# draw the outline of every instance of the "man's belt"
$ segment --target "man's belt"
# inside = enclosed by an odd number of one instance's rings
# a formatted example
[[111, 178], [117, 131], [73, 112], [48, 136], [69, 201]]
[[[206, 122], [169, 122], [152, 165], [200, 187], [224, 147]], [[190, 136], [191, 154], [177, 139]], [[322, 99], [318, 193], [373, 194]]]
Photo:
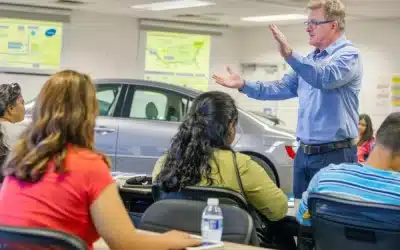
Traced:
[[300, 141], [300, 146], [305, 154], [310, 155], [317, 154], [321, 154], [345, 148], [349, 148], [356, 145], [355, 139], [349, 139], [347, 140], [341, 141], [328, 143], [322, 144], [315, 144], [309, 145], [311, 144], [305, 144], [301, 142]]

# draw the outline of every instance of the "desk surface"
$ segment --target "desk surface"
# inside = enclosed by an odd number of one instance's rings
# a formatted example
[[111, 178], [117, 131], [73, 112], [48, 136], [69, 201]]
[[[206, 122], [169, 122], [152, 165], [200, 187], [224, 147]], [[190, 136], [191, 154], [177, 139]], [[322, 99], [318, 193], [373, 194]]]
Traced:
[[[224, 250], [271, 250], [273, 249], [262, 248], [244, 245], [226, 242], [224, 242]], [[94, 250], [110, 250], [110, 249], [103, 239], [99, 239], [101, 240], [96, 241], [94, 245]], [[138, 231], [151, 234], [155, 234], [154, 233], [141, 230], [138, 230]]]
[[[237, 244], [231, 243], [226, 242], [224, 248], [224, 249], [229, 250], [259, 250], [264, 249], [262, 250], [267, 250], [269, 249], [263, 248], [255, 247], [244, 245]], [[94, 243], [94, 250], [110, 250], [110, 249], [104, 241], [105, 240], [101, 239]], [[294, 208], [289, 208], [288, 213], [288, 215], [293, 216], [294, 216], [300, 200], [296, 200]], [[139, 230], [138, 231], [144, 232], [146, 231]]]

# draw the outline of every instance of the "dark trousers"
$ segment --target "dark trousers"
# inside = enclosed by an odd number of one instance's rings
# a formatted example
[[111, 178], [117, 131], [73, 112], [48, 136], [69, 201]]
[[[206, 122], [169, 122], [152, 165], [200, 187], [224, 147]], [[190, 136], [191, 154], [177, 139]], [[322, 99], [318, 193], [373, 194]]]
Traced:
[[317, 154], [309, 155], [305, 154], [302, 147], [299, 147], [294, 162], [294, 171], [293, 192], [296, 199], [301, 199], [303, 191], [306, 191], [311, 180], [316, 173], [323, 168], [331, 164], [352, 163], [357, 163], [357, 146], [353, 146], [350, 148], [344, 148], [329, 152], [321, 154]]

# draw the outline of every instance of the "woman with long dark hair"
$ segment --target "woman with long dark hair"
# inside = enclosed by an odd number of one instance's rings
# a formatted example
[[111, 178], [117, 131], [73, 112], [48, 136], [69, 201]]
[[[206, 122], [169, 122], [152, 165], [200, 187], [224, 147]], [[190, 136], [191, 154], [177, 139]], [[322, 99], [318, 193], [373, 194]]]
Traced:
[[175, 192], [187, 186], [207, 186], [227, 188], [240, 192], [254, 208], [267, 218], [268, 226], [276, 237], [276, 243], [280, 245], [282, 249], [297, 249], [294, 239], [280, 219], [285, 218], [288, 210], [288, 203], [287, 196], [275, 184], [261, 166], [246, 155], [233, 150], [231, 145], [234, 141], [238, 119], [238, 110], [233, 99], [228, 94], [216, 91], [202, 93], [194, 100], [189, 112], [180, 126], [167, 153], [158, 160], [153, 171], [153, 181], [159, 184], [164, 192]]
[[[15, 124], [16, 123], [21, 122], [24, 118], [25, 113], [24, 102], [20, 87], [18, 83], [13, 83], [9, 84], [4, 84], [0, 85], [0, 151], [0, 167], [4, 163], [11, 148], [15, 143], [23, 129], [23, 127]], [[0, 174], [0, 183], [3, 179], [3, 174]]]
[[372, 122], [370, 117], [366, 114], [360, 114], [359, 117], [359, 133], [357, 145], [357, 151], [358, 161], [361, 162], [365, 162], [369, 155], [373, 145], [375, 141]]
[[199, 245], [199, 241], [191, 238], [187, 233], [171, 232], [155, 236], [142, 234], [137, 232], [124, 206], [118, 193], [118, 189], [110, 173], [110, 164], [108, 158], [94, 149], [94, 128], [99, 109], [94, 86], [89, 76], [74, 71], [66, 70], [53, 75], [44, 85], [37, 99], [33, 110], [32, 121], [23, 133], [10, 153], [10, 160], [3, 166], [3, 171], [6, 176], [0, 193], [0, 225], [49, 228], [75, 235], [87, 243], [90, 249], [93, 249], [93, 243], [101, 236], [111, 249], [150, 249], [159, 250], [182, 249], [186, 247]]
[[[273, 182], [263, 168], [248, 156], [232, 150], [231, 145], [235, 138], [238, 113], [234, 100], [226, 93], [215, 91], [204, 93], [197, 97], [185, 119], [180, 126], [178, 132], [173, 139], [171, 146], [167, 153], [159, 159], [153, 171], [153, 181], [160, 183], [162, 189], [167, 192], [177, 191], [184, 187], [197, 185], [202, 186], [225, 187], [241, 192], [239, 181], [242, 182], [245, 194], [251, 204], [271, 221], [277, 221], [286, 216], [288, 205], [286, 195]], [[235, 167], [239, 169], [240, 180], [238, 180]]]

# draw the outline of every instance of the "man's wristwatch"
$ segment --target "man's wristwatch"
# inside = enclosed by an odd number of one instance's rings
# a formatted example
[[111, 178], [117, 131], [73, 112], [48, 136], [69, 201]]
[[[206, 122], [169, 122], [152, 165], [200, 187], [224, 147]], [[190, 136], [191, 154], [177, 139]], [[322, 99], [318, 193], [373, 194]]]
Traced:
[[245, 81], [243, 81], [243, 83], [242, 87], [237, 90], [240, 92], [242, 92], [245, 86]]

